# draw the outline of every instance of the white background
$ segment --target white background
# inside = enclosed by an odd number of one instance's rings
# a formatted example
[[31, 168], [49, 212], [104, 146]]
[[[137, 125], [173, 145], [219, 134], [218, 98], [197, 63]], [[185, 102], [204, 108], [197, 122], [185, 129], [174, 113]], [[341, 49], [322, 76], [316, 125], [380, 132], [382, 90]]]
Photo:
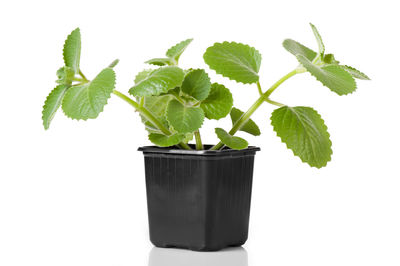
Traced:
[[[3, 1], [0, 5], [0, 72], [1, 82], [0, 111], [0, 265], [80, 266], [125, 265], [155, 266], [206, 265], [254, 266], [265, 265], [400, 265], [400, 230], [399, 109], [400, 89], [398, 84], [400, 35], [398, 29], [400, 20], [395, 1], [170, 1], [39, 1]], [[295, 58], [281, 47], [284, 38], [292, 38], [316, 49], [316, 44], [308, 23], [313, 22], [320, 31], [328, 52], [333, 52], [340, 61], [359, 68], [373, 79], [369, 82], [358, 81], [359, 89], [351, 95], [339, 97], [307, 74], [296, 76], [279, 88], [272, 98], [290, 105], [312, 106], [320, 112], [329, 128], [334, 151], [332, 160], [325, 169], [318, 170], [305, 165], [284, 146], [272, 131], [269, 120], [273, 106], [262, 106], [253, 118], [261, 126], [261, 137], [247, 137], [251, 144], [263, 147], [256, 157], [249, 241], [241, 248], [219, 253], [197, 253], [174, 250], [153, 249], [148, 239], [143, 157], [136, 148], [150, 143], [138, 116], [129, 105], [114, 96], [98, 119], [86, 122], [71, 121], [58, 112], [48, 132], [42, 128], [41, 109], [46, 96], [54, 86], [55, 72], [63, 64], [61, 52], [65, 37], [79, 25], [82, 35], [81, 67], [86, 76], [92, 78], [115, 58], [122, 59], [117, 68], [117, 88], [125, 93], [133, 85], [134, 75], [145, 67], [143, 61], [164, 55], [165, 50], [179, 41], [192, 37], [194, 41], [181, 58], [181, 66], [207, 68], [202, 59], [205, 49], [217, 41], [236, 41], [250, 44], [258, 49], [263, 57], [260, 73], [264, 89], [298, 65]], [[214, 81], [220, 81], [230, 88], [235, 98], [235, 106], [245, 110], [257, 97], [256, 86], [236, 84], [209, 72]], [[226, 119], [218, 122], [207, 122], [201, 133], [206, 143], [216, 143], [213, 129], [217, 124], [229, 130], [230, 120]]]

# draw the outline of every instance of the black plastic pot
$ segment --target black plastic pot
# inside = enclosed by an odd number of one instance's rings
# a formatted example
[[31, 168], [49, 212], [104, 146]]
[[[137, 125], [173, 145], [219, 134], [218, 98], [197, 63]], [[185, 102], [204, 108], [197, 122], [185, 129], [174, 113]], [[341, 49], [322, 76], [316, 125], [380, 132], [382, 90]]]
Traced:
[[199, 251], [213, 251], [232, 246], [240, 246], [246, 242], [248, 235], [248, 231], [254, 159], [255, 152], [261, 150], [257, 147], [249, 147], [243, 150], [234, 150], [226, 149], [218, 151], [210, 151], [182, 150], [171, 148], [161, 148], [153, 146], [146, 146], [138, 149], [144, 152], [150, 239], [156, 247], [172, 247], [189, 249]]

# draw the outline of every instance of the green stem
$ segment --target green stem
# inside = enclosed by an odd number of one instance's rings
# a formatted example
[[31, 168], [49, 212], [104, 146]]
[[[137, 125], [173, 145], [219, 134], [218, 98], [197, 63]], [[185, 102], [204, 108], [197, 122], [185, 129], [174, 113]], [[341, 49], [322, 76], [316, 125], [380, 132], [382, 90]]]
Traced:
[[204, 149], [203, 146], [200, 133], [199, 130], [196, 130], [194, 133], [196, 144], [196, 150], [202, 150]]
[[261, 97], [262, 93], [263, 94], [261, 86], [259, 81], [257, 81], [257, 85], [258, 91]]
[[[253, 113], [261, 106], [278, 87], [284, 82], [288, 79], [297, 74], [303, 72], [303, 70], [301, 69], [296, 68], [296, 69], [290, 72], [284, 76], [280, 79], [274, 84], [264, 93], [260, 96], [252, 106], [237, 120], [230, 131], [229, 132], [230, 135], [234, 135], [250, 118]], [[211, 150], [218, 150], [223, 147], [223, 143], [219, 141], [219, 143], [212, 147]]]
[[[163, 134], [167, 135], [171, 135], [172, 133], [154, 116], [151, 112], [129, 97], [122, 93], [114, 89], [113, 94], [114, 94], [132, 106], [139, 112], [149, 121], [160, 130]], [[182, 142], [178, 144], [184, 149], [190, 150], [191, 148], [185, 143]]]
[[83, 71], [79, 70], [79, 74], [84, 80], [84, 81], [88, 82], [89, 81], [82, 72]]

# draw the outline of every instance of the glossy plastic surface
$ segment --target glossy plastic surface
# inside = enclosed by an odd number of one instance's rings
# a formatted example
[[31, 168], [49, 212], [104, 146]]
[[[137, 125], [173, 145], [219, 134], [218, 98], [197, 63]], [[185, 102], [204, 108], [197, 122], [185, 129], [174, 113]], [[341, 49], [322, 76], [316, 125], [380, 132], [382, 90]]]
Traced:
[[232, 246], [240, 246], [247, 240], [251, 197], [254, 154], [260, 149], [256, 147], [250, 147], [244, 150], [198, 151], [185, 151], [176, 149], [152, 147], [138, 148], [144, 152], [150, 237], [151, 242], [158, 247], [170, 247], [183, 248], [200, 251], [213, 251]]

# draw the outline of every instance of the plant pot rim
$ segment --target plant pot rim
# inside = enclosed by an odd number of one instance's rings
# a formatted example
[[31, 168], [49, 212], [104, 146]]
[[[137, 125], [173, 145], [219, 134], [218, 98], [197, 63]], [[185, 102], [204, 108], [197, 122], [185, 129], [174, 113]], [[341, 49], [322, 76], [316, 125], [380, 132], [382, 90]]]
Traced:
[[[226, 156], [237, 155], [256, 154], [254, 152], [262, 150], [258, 147], [254, 146], [249, 146], [245, 149], [240, 150], [236, 150], [228, 148], [225, 148], [221, 150], [211, 150], [207, 149], [203, 150], [189, 150], [179, 149], [175, 147], [169, 147], [147, 146], [138, 147], [138, 151], [142, 151], [144, 154], [149, 153], [177, 155], [208, 156]], [[207, 148], [211, 148], [213, 145], [203, 145]], [[189, 145], [193, 148], [195, 146]]]

